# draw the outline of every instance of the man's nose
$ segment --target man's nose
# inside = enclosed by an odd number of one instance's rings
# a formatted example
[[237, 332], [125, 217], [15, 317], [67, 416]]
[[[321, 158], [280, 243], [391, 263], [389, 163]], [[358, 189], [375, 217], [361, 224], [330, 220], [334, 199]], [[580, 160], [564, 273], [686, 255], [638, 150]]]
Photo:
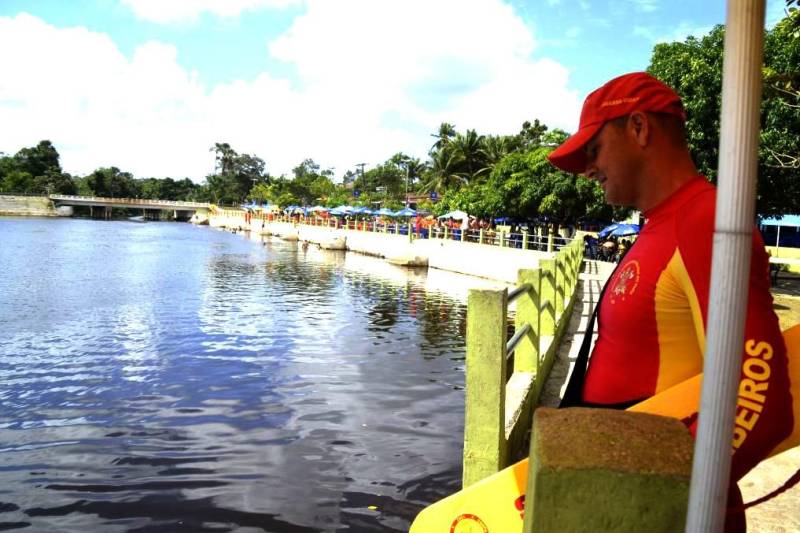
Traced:
[[597, 169], [593, 162], [589, 162], [583, 174], [584, 174], [586, 178], [592, 180], [592, 179], [596, 179]]

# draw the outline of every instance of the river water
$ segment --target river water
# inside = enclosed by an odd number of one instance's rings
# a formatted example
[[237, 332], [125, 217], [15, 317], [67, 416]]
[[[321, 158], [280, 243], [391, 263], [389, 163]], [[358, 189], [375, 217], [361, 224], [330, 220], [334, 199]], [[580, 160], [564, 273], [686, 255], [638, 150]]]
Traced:
[[421, 507], [457, 489], [460, 477], [463, 428], [465, 285], [463, 276], [407, 270], [374, 258], [242, 235], [177, 223], [108, 222], [73, 219], [0, 219], [0, 530], [137, 532], [272, 531], [404, 531]]

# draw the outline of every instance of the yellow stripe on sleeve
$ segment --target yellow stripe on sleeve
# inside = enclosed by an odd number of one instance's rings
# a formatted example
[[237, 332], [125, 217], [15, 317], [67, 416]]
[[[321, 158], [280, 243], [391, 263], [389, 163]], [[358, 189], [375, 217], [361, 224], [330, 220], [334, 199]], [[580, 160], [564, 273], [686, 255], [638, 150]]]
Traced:
[[679, 251], [677, 249], [657, 281], [655, 292], [655, 311], [659, 350], [659, 366], [655, 394], [663, 391], [678, 383], [702, 372], [703, 359], [703, 351], [705, 344], [705, 334], [701, 308], [694, 288]]

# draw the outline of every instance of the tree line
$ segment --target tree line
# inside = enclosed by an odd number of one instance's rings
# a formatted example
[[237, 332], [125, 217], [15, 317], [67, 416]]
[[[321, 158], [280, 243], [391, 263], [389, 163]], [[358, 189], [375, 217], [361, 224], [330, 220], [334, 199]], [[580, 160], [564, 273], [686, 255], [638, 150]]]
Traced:
[[[359, 165], [334, 179], [333, 169], [324, 169], [312, 159], [304, 160], [293, 169], [290, 176], [270, 176], [263, 158], [239, 152], [223, 141], [209, 148], [215, 154], [215, 169], [200, 185], [189, 179], [155, 178], [138, 179], [116, 167], [100, 168], [86, 176], [71, 176], [60, 168], [58, 152], [49, 140], [0, 159], [0, 191], [37, 194], [54, 193], [206, 201], [224, 206], [250, 201], [284, 206], [321, 204], [329, 207], [346, 204], [400, 208], [410, 194], [419, 207], [438, 214], [457, 208], [482, 218], [546, 219], [562, 223], [586, 220], [610, 220], [624, 213], [610, 209], [598, 184], [559, 171], [549, 164], [546, 157], [568, 134], [535, 120], [524, 122], [518, 133], [507, 135], [483, 135], [472, 129], [459, 132], [453, 124], [443, 122], [432, 136], [432, 143], [425, 161], [400, 152], [369, 168]], [[800, 191], [800, 46], [800, 21], [795, 0], [787, 0], [787, 16], [764, 34], [764, 88], [762, 102], [757, 212], [763, 216], [795, 212]], [[703, 37], [655, 45], [648, 71], [676, 89], [683, 97], [688, 117], [686, 128], [689, 146], [700, 172], [715, 182], [717, 176], [724, 26], [717, 26]]]

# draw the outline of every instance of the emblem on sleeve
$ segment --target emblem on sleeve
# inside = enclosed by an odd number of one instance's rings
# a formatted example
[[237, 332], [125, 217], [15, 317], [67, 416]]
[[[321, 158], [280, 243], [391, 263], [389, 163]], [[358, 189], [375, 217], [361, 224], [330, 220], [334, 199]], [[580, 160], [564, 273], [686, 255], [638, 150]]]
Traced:
[[621, 267], [619, 272], [616, 276], [610, 289], [610, 302], [613, 304], [619, 301], [625, 301], [626, 298], [634, 294], [639, 283], [640, 273], [640, 267], [638, 261], [631, 260]]

